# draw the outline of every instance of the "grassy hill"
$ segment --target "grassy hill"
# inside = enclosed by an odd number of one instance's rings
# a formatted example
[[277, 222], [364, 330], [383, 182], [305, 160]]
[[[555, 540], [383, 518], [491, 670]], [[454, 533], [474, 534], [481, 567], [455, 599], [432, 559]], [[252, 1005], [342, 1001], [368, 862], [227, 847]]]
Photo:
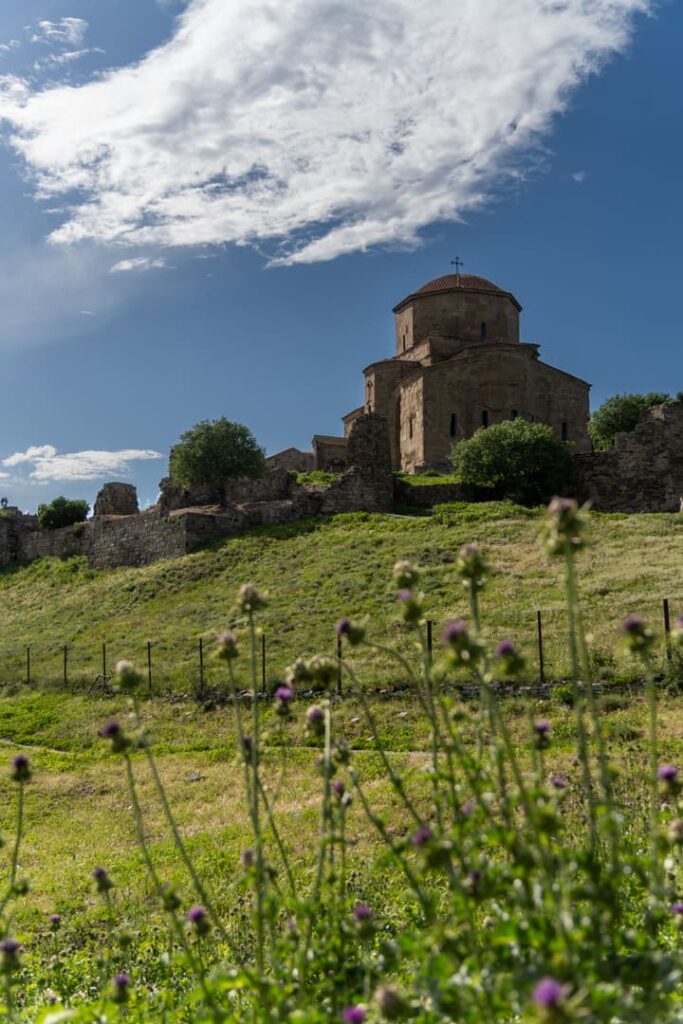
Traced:
[[[436, 623], [467, 612], [461, 587], [452, 577], [452, 563], [461, 543], [477, 539], [486, 549], [496, 572], [484, 596], [485, 619], [493, 637], [509, 636], [528, 651], [531, 679], [536, 677], [536, 609], [543, 613], [547, 675], [562, 678], [567, 670], [561, 565], [548, 562], [537, 544], [539, 513], [504, 504], [442, 506], [433, 516], [346, 515], [257, 530], [187, 557], [141, 569], [91, 570], [80, 557], [63, 561], [49, 559], [0, 572], [0, 683], [19, 682], [26, 678], [26, 646], [31, 646], [31, 677], [39, 683], [60, 684], [63, 678], [63, 644], [68, 644], [69, 685], [90, 684], [101, 669], [103, 641], [109, 667], [122, 656], [145, 666], [148, 640], [152, 641], [154, 689], [196, 687], [199, 677], [198, 638], [210, 644], [219, 628], [241, 625], [232, 618], [231, 604], [238, 585], [249, 580], [270, 594], [270, 604], [262, 619], [267, 641], [267, 675], [273, 681], [299, 653], [334, 649], [334, 622], [343, 614], [369, 618], [376, 638], [402, 643], [404, 630], [397, 622], [389, 576], [396, 559], [410, 557], [427, 570], [423, 581], [430, 615]], [[609, 675], [628, 673], [628, 665], [611, 655], [621, 618], [638, 610], [660, 626], [662, 598], [670, 598], [673, 611], [683, 606], [683, 517], [670, 515], [592, 515], [593, 545], [581, 559], [582, 590], [594, 640], [596, 670]], [[369, 682], [385, 681], [386, 664], [379, 654], [365, 672]], [[205, 671], [210, 683], [219, 671], [206, 657]]]
[[[157, 699], [144, 701], [143, 714], [179, 824], [201, 873], [214, 890], [217, 904], [227, 916], [243, 913], [245, 882], [236, 864], [249, 836], [232, 708], [207, 709], [180, 695], [197, 682], [196, 643], [199, 635], [207, 639], [207, 673], [214, 682], [221, 671], [210, 658], [208, 642], [219, 628], [234, 623], [230, 606], [239, 583], [252, 581], [271, 594], [262, 617], [274, 675], [303, 651], [334, 650], [333, 622], [343, 613], [368, 617], [373, 635], [411, 652], [404, 627], [398, 624], [389, 574], [396, 559], [410, 556], [424, 567], [423, 589], [434, 621], [465, 612], [463, 593], [451, 566], [461, 543], [478, 539], [496, 570], [482, 602], [491, 637], [511, 636], [529, 650], [529, 678], [535, 678], [535, 611], [544, 610], [549, 674], [564, 674], [565, 623], [561, 566], [547, 561], [537, 543], [540, 514], [503, 504], [443, 508], [431, 517], [347, 515], [257, 531], [186, 558], [138, 570], [92, 571], [80, 560], [48, 560], [0, 573], [0, 738], [8, 758], [19, 750], [29, 752], [36, 773], [28, 791], [21, 873], [31, 880], [31, 894], [17, 909], [16, 927], [38, 986], [50, 985], [63, 991], [94, 992], [112, 966], [97, 956], [109, 946], [104, 906], [94, 893], [90, 872], [101, 863], [113, 874], [116, 926], [137, 936], [135, 962], [120, 962], [150, 979], [166, 938], [137, 845], [122, 765], [97, 737], [98, 727], [112, 714], [125, 722], [129, 711], [124, 697], [88, 698], [82, 685], [61, 689], [61, 643], [69, 642], [73, 680], [87, 684], [99, 669], [100, 643], [107, 640], [109, 661], [125, 655], [144, 663], [146, 639], [152, 638]], [[583, 593], [597, 666], [612, 676], [633, 674], [634, 665], [615, 651], [620, 618], [636, 609], [658, 623], [662, 596], [670, 597], [674, 613], [683, 607], [683, 516], [590, 516], [594, 545], [581, 556]], [[304, 706], [297, 705], [293, 722], [284, 727], [270, 707], [263, 708], [263, 757], [279, 828], [299, 876], [309, 877], [311, 846], [318, 828], [320, 776], [304, 725]], [[621, 769], [618, 784], [638, 830], [645, 814], [647, 708], [641, 695], [612, 694], [606, 703], [607, 733]], [[424, 772], [430, 727], [412, 696], [389, 699], [374, 692], [371, 699], [383, 743], [418, 797], [429, 788]], [[373, 743], [360, 701], [352, 695], [334, 707], [335, 728], [346, 740], [375, 805], [395, 829], [406, 828]], [[402, 885], [377, 857], [379, 847], [355, 804], [349, 822], [355, 894], [392, 915], [401, 904]], [[579, 820], [581, 782], [573, 762], [576, 740], [573, 712], [553, 699], [532, 698], [531, 713], [552, 719], [554, 740], [547, 767], [570, 778], [569, 807]], [[187, 893], [187, 880], [173, 852], [143, 756], [134, 755], [150, 847], [163, 875]], [[660, 699], [661, 758], [681, 763], [683, 696], [663, 692]], [[383, 657], [364, 648], [353, 657], [363, 682], [386, 689], [396, 672]], [[0, 830], [11, 837], [16, 794], [14, 785], [0, 772]], [[522, 748], [526, 741], [525, 701], [504, 702], [511, 737]], [[54, 910], [62, 914], [60, 977], [49, 959], [56, 942], [46, 922]], [[26, 644], [30, 644], [36, 688], [21, 684]], [[463, 723], [463, 733], [474, 741], [474, 722]]]

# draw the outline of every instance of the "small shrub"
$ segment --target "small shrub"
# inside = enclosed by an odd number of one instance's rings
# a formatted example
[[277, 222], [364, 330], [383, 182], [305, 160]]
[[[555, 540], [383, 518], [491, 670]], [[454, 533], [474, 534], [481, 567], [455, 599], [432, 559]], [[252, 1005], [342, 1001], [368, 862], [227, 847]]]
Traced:
[[87, 518], [90, 508], [86, 500], [70, 499], [61, 496], [54, 499], [51, 503], [39, 505], [37, 512], [38, 518], [41, 528], [52, 530], [61, 528], [84, 522]]
[[567, 683], [553, 687], [551, 693], [553, 701], [567, 707], [573, 707], [575, 702], [575, 692], [572, 684]]
[[455, 470], [467, 486], [487, 490], [492, 498], [506, 498], [523, 505], [536, 505], [565, 489], [572, 478], [572, 461], [569, 445], [557, 438], [549, 425], [531, 423], [519, 418], [479, 429], [472, 437], [457, 443], [452, 449], [451, 458]]
[[295, 478], [297, 483], [304, 485], [320, 486], [333, 484], [339, 478], [340, 474], [321, 470], [314, 470], [314, 471], [295, 473]]
[[651, 407], [671, 401], [671, 397], [664, 393], [649, 393], [645, 394], [618, 394], [608, 399], [592, 414], [588, 426], [589, 433], [596, 449], [605, 449], [610, 447], [618, 433], [632, 431], [645, 411]]

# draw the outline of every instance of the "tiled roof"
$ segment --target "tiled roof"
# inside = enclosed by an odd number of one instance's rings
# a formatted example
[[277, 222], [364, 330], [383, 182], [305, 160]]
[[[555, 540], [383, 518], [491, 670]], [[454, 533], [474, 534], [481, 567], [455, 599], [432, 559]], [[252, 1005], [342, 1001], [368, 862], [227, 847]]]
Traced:
[[497, 292], [502, 292], [502, 289], [490, 281], [479, 276], [462, 274], [456, 274], [440, 277], [429, 282], [424, 285], [417, 290], [416, 294], [421, 294], [449, 289], [478, 290]]

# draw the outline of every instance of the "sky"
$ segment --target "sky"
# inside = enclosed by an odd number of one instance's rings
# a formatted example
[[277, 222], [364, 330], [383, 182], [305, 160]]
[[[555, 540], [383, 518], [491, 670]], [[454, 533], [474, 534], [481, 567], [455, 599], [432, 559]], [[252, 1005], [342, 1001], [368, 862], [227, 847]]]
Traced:
[[372, 0], [104, 0], [2, 0], [0, 24], [0, 495], [28, 511], [60, 494], [92, 500], [106, 479], [136, 483], [142, 505], [154, 503], [170, 447], [193, 423], [222, 416], [247, 424], [270, 454], [291, 445], [308, 450], [313, 433], [340, 434], [340, 416], [362, 402], [362, 367], [393, 354], [393, 305], [462, 258], [465, 271], [492, 279], [523, 303], [522, 339], [541, 344], [541, 358], [591, 382], [593, 408], [615, 392], [683, 390], [683, 353], [678, 315], [683, 217], [680, 176], [683, 159], [683, 7], [670, 0]]

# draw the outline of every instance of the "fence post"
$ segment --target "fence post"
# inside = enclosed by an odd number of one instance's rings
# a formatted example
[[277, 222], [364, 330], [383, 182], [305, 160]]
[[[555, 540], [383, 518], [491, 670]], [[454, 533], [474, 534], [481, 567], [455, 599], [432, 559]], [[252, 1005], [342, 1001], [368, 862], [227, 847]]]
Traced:
[[200, 683], [199, 688], [199, 693], [202, 697], [204, 689], [204, 666], [203, 643], [203, 638], [200, 637], [198, 646], [199, 654]]
[[431, 662], [433, 650], [433, 623], [431, 619], [426, 622], [427, 630], [427, 646], [430, 660]]
[[663, 601], [663, 608], [664, 628], [665, 634], [666, 656], [667, 660], [671, 661], [672, 657], [671, 636], [670, 617], [669, 600], [665, 598]]
[[63, 679], [65, 688], [68, 688], [68, 646], [66, 643], [63, 647]]
[[151, 696], [153, 692], [152, 669], [152, 646], [151, 641], [147, 640], [147, 658], [148, 680], [148, 685], [149, 693]]
[[30, 685], [31, 679], [31, 650], [30, 646], [26, 646], [26, 681], [27, 685]]
[[266, 694], [267, 663], [266, 654], [266, 637], [265, 633], [262, 633], [261, 638], [261, 657], [262, 679], [262, 692]]
[[540, 610], [537, 610], [537, 630], [538, 646], [539, 668], [539, 676], [541, 685], [545, 683], [544, 657], [543, 644], [543, 638], [542, 615]]
[[337, 658], [338, 662], [337, 683], [337, 691], [340, 696], [342, 693], [342, 678], [343, 674], [342, 657], [342, 639], [341, 635], [337, 635]]
[[107, 682], [106, 681], [107, 675], [107, 661], [106, 642], [102, 642], [102, 673], [103, 681]]

